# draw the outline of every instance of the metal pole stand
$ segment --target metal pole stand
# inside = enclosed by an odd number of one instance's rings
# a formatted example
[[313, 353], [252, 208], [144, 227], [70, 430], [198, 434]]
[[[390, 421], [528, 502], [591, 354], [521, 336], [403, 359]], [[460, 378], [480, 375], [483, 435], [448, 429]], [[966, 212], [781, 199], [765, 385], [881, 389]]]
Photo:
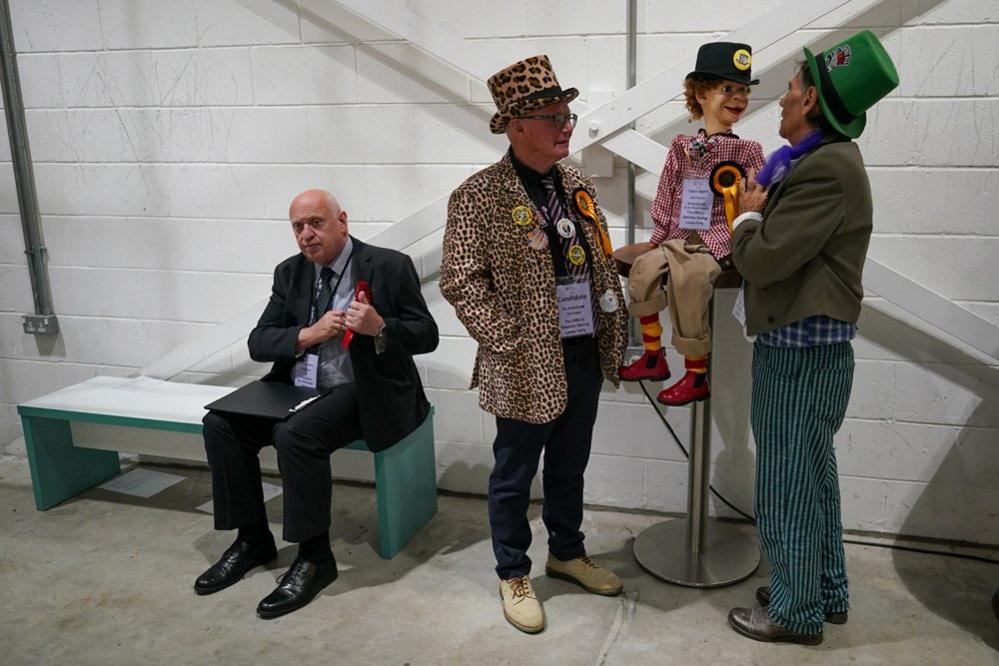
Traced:
[[[633, 549], [638, 563], [649, 573], [668, 582], [691, 587], [718, 587], [736, 583], [747, 578], [757, 569], [760, 559], [760, 552], [755, 540], [729, 525], [708, 516], [708, 500], [710, 469], [710, 444], [711, 436], [710, 399], [693, 403], [691, 410], [691, 443], [689, 463], [688, 502], [687, 517], [660, 522], [646, 529], [635, 538]], [[713, 299], [709, 306], [709, 321], [713, 327]]]

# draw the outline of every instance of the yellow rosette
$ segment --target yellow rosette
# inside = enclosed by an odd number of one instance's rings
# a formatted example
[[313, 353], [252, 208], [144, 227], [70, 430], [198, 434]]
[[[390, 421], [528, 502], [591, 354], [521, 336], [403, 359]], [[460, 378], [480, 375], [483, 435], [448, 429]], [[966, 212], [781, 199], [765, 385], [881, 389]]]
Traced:
[[601, 225], [596, 210], [595, 204], [589, 193], [583, 188], [578, 188], [572, 195], [578, 211], [584, 216], [591, 220], [594, 225], [604, 253], [608, 257], [612, 256], [613, 249], [608, 235]]
[[745, 176], [745, 171], [741, 165], [733, 161], [724, 161], [715, 166], [712, 171], [709, 180], [712, 190], [718, 195], [723, 197], [728, 228], [731, 234], [733, 223], [739, 212], [738, 207], [738, 199], [739, 183]]

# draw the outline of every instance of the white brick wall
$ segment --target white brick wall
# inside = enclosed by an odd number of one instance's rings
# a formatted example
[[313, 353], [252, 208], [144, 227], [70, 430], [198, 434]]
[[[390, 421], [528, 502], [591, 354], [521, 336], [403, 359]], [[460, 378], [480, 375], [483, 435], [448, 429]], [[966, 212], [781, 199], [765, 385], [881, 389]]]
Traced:
[[[273, 264], [296, 250], [286, 223], [288, 202], [301, 189], [323, 185], [336, 191], [352, 219], [352, 231], [363, 239], [447, 193], [471, 173], [496, 159], [505, 145], [485, 129], [492, 102], [483, 84], [327, 0], [13, 0], [12, 12], [54, 296], [63, 332], [55, 341], [23, 336], [19, 316], [32, 308], [8, 145], [0, 144], [0, 444], [18, 451], [17, 403], [97, 374], [127, 375], [267, 295]], [[900, 70], [901, 86], [872, 112], [861, 143], [875, 192], [875, 232], [870, 255], [993, 321], [999, 322], [997, 105], [999, 9], [997, 0], [885, 0], [847, 25], [878, 29]], [[862, 316], [853, 396], [838, 442], [845, 523], [850, 528], [999, 543], [999, 454], [999, 364], [874, 297]], [[497, 3], [409, 0], [403, 4], [463, 37], [515, 58], [549, 52], [563, 83], [580, 87], [583, 96], [625, 88], [625, 5], [593, 0]], [[684, 512], [688, 467], [637, 387], [604, 387], [585, 496], [595, 504]], [[477, 393], [466, 390], [476, 349], [433, 281], [423, 289], [441, 329], [441, 348], [417, 361], [436, 411], [440, 486], [480, 494], [489, 475], [494, 422], [477, 408]], [[717, 299], [713, 457], [713, 482], [738, 505], [751, 510], [754, 444], [748, 430], [749, 348], [728, 316], [734, 294], [724, 291]], [[781, 2], [669, 3], [639, 2], [638, 80], [645, 79], [711, 40]], [[235, 385], [263, 372], [239, 343], [213, 353], [176, 379]], [[791, 69], [786, 64], [765, 79], [739, 132], [778, 147], [776, 100]], [[616, 244], [624, 242], [625, 170], [618, 159], [614, 177], [596, 180]], [[663, 120], [680, 106], [670, 102], [639, 120], [639, 128], [663, 142], [692, 126]], [[849, 5], [812, 24], [798, 36], [825, 40], [851, 10]], [[688, 445], [688, 409], [666, 412], [683, 443]], [[647, 198], [655, 191], [655, 178], [641, 177], [638, 190]], [[364, 464], [344, 463], [343, 473], [366, 475]], [[638, 238], [648, 233], [648, 202], [638, 207], [644, 221]], [[682, 361], [670, 352], [675, 372]]]

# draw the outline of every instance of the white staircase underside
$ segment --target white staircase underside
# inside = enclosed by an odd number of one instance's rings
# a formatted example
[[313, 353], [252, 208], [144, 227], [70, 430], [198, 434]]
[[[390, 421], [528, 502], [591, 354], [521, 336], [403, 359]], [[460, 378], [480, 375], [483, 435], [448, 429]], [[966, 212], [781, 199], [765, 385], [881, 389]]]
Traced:
[[[676, 90], [676, 84], [693, 68], [695, 58], [694, 53], [600, 106], [590, 108], [578, 102], [573, 105], [581, 117], [571, 146], [574, 153], [592, 145], [599, 145], [658, 176], [665, 161], [666, 147], [646, 136], [628, 128], [629, 124], [674, 98], [663, 95], [663, 90]], [[408, 41], [451, 66], [481, 82], [509, 63], [510, 55], [466, 40], [392, 0], [332, 0], [365, 20]], [[864, 274], [865, 288], [991, 357], [999, 359], [999, 327], [873, 259], [868, 259]], [[833, 11], [842, 9], [841, 20], [847, 21], [880, 4], [883, 0], [818, 0], [808, 3], [790, 0], [725, 35], [720, 39], [754, 44], [754, 54], [768, 64], [753, 73], [763, 77], [810, 41], [807, 36], [789, 40], [798, 30]], [[264, 299], [215, 327], [212, 331], [179, 347], [141, 370], [141, 374], [161, 378], [170, 378], [247, 335], [266, 303]], [[434, 235], [439, 235], [446, 221], [446, 196], [416, 211], [367, 240], [373, 244], [405, 251]], [[440, 248], [436, 245], [414, 258], [422, 279], [427, 280], [439, 270]], [[317, 16], [333, 18], [328, 0], [300, 0], [301, 7]], [[678, 111], [663, 118], [664, 125], [680, 120], [686, 112]]]

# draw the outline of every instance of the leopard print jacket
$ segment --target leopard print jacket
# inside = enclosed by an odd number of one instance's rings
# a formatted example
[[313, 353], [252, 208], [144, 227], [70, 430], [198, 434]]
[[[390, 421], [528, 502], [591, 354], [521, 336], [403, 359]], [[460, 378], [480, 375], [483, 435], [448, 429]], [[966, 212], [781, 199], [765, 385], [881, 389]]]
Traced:
[[[528, 233], [536, 227], [541, 214], [531, 201], [515, 171], [508, 153], [501, 161], [471, 176], [450, 195], [440, 278], [441, 293], [455, 307], [456, 315], [479, 344], [470, 388], [480, 387], [480, 408], [497, 416], [534, 423], [551, 422], [563, 412], [568, 399], [552, 258], [549, 248], [533, 249], [528, 245]], [[627, 311], [614, 260], [603, 253], [594, 225], [573, 207], [572, 214], [579, 218], [593, 258], [594, 293], [598, 296], [610, 289], [617, 298], [617, 308], [609, 314], [598, 309], [597, 331], [603, 376], [617, 386], [617, 373], [627, 342]], [[595, 199], [593, 184], [574, 168], [559, 163], [558, 167], [567, 196], [582, 187]], [[524, 227], [513, 223], [512, 211], [519, 206], [527, 206], [533, 213], [533, 221]], [[597, 205], [598, 220], [606, 231], [606, 219]]]

